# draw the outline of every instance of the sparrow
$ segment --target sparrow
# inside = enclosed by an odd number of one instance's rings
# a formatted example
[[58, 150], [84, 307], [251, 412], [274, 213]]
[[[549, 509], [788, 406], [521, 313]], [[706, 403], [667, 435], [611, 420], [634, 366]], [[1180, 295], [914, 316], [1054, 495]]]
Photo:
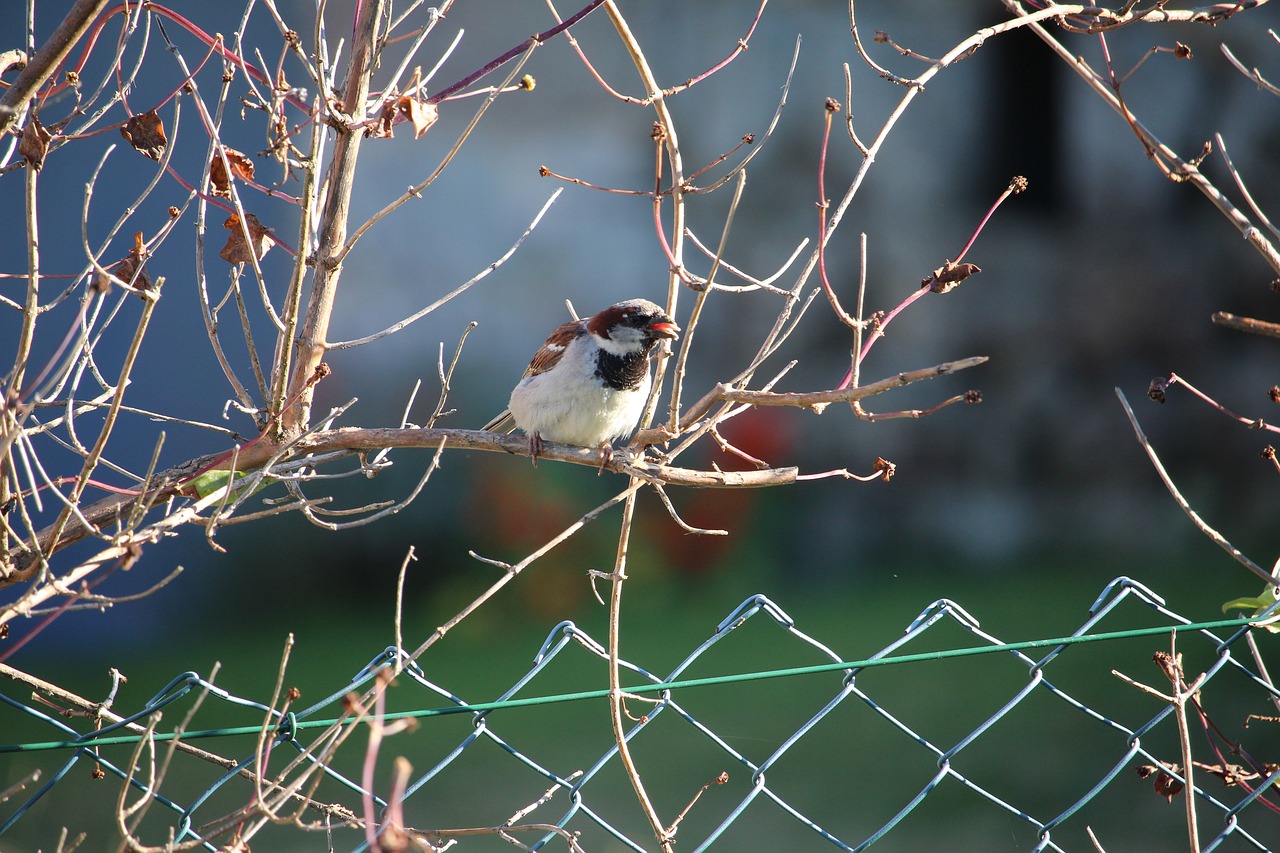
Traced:
[[639, 422], [651, 388], [650, 357], [659, 340], [675, 340], [681, 330], [659, 305], [644, 299], [631, 299], [611, 306], [588, 318], [571, 321], [558, 326], [537, 351], [510, 397], [508, 409], [483, 428], [490, 431], [511, 431], [511, 422], [529, 436], [530, 453], [536, 466], [543, 440], [601, 449], [602, 468], [612, 454], [611, 442], [631, 434]]

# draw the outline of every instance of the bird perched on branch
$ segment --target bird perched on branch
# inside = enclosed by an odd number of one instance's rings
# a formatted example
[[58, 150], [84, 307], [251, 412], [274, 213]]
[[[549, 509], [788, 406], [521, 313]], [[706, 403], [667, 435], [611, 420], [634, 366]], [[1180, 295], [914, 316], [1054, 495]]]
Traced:
[[642, 414], [651, 386], [650, 356], [659, 341], [677, 339], [680, 329], [659, 305], [644, 299], [633, 299], [614, 304], [591, 317], [564, 323], [555, 329], [535, 355], [511, 395], [508, 409], [483, 428], [492, 431], [511, 431], [513, 423], [529, 436], [530, 451], [535, 464], [544, 440], [587, 447], [600, 446], [602, 467], [612, 455], [611, 442], [629, 435], [634, 430]]

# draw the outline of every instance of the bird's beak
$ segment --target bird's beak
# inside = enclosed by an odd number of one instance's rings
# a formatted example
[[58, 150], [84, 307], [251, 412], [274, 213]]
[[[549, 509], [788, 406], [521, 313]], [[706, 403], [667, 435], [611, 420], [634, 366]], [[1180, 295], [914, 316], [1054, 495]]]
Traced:
[[673, 322], [669, 320], [660, 320], [649, 325], [648, 330], [654, 337], [670, 339], [674, 339], [678, 338], [680, 330], [678, 326]]

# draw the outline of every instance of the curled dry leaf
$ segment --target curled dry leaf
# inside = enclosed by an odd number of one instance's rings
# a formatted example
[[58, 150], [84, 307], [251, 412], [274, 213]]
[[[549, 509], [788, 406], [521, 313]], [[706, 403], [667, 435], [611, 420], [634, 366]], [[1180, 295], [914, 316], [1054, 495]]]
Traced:
[[1174, 685], [1176, 689], [1181, 690], [1185, 683], [1185, 678], [1182, 663], [1182, 654], [1178, 652], [1176, 656], [1164, 651], [1158, 651], [1153, 654], [1153, 661], [1162, 672]]
[[18, 150], [20, 154], [36, 172], [41, 170], [53, 134], [41, 124], [37, 116], [32, 115], [23, 131]]
[[948, 260], [943, 266], [934, 270], [930, 276], [922, 280], [922, 287], [927, 287], [936, 293], [948, 293], [973, 274], [980, 273], [982, 269], [971, 263], [957, 264]]
[[93, 290], [104, 293], [110, 290], [113, 281], [117, 279], [139, 291], [151, 291], [154, 286], [149, 274], [145, 267], [145, 263], [148, 253], [142, 231], [134, 234], [134, 246], [123, 259], [107, 269], [107, 273], [99, 273], [95, 276], [92, 286]]
[[415, 139], [419, 139], [438, 120], [438, 107], [434, 104], [423, 102], [409, 96], [402, 96], [396, 99], [386, 101], [383, 105], [377, 121], [365, 129], [366, 135], [375, 138], [389, 138], [393, 136], [393, 127], [398, 119], [408, 120], [413, 126]]
[[261, 224], [254, 214], [245, 213], [245, 221], [250, 241], [245, 240], [245, 228], [242, 228], [239, 216], [233, 213], [223, 224], [230, 232], [226, 244], [219, 253], [221, 258], [231, 264], [251, 263], [255, 256], [260, 261], [275, 243], [271, 230]]
[[413, 126], [415, 139], [419, 139], [438, 119], [438, 107], [434, 104], [422, 102], [406, 96], [398, 99], [396, 103], [396, 108], [399, 113], [410, 121]]
[[1165, 797], [1167, 801], [1171, 802], [1173, 797], [1182, 791], [1184, 787], [1183, 783], [1171, 775], [1170, 771], [1179, 772], [1179, 765], [1170, 765], [1168, 769], [1164, 766], [1142, 765], [1137, 770], [1139, 777], [1144, 779], [1154, 776], [1153, 785], [1156, 794]]
[[161, 119], [154, 108], [148, 112], [131, 116], [120, 128], [121, 135], [138, 151], [149, 158], [158, 161], [163, 154], [168, 142]]
[[375, 138], [389, 138], [393, 136], [393, 126], [396, 115], [396, 109], [394, 101], [388, 101], [383, 104], [377, 121], [366, 126], [364, 132], [366, 137]]
[[231, 177], [238, 177], [244, 180], [252, 180], [255, 172], [255, 167], [251, 159], [241, 152], [223, 145], [222, 151], [226, 156], [226, 162], [230, 167], [231, 172], [229, 176], [221, 156], [215, 151], [210, 164], [210, 180], [213, 187], [213, 195], [226, 198], [231, 198], [230, 187]]

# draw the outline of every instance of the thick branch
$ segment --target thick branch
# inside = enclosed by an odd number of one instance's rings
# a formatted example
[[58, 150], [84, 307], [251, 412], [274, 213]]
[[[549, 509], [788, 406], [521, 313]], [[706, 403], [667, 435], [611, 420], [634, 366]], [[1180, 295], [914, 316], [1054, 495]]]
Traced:
[[0, 134], [7, 132], [39, 88], [43, 85], [60, 65], [72, 48], [80, 39], [107, 4], [108, 0], [80, 0], [73, 7], [52, 35], [39, 49], [16, 80], [0, 100]]
[[[524, 437], [477, 430], [425, 429], [378, 429], [344, 428], [317, 433], [299, 442], [298, 453], [365, 452], [391, 448], [411, 448], [436, 449], [443, 443], [446, 448], [505, 452], [520, 455], [529, 455], [528, 440]], [[705, 471], [667, 466], [640, 459], [628, 461], [623, 453], [616, 453], [604, 469], [666, 484], [705, 488], [761, 488], [794, 483], [798, 471], [795, 467], [745, 471]], [[600, 468], [600, 455], [598, 449], [544, 442], [538, 458]]]
[[[327, 336], [341, 271], [340, 255], [346, 240], [350, 203], [363, 130], [353, 128], [364, 116], [372, 72], [376, 62], [376, 28], [384, 13], [384, 0], [370, 0], [361, 6], [352, 58], [347, 74], [347, 90], [344, 97], [344, 109], [350, 120], [348, 126], [340, 128], [332, 163], [325, 181], [328, 191], [320, 224], [313, 282], [306, 319], [301, 329], [286, 397], [296, 400], [281, 416], [282, 431], [286, 436], [299, 434], [308, 422], [313, 390], [308, 384], [325, 353]], [[299, 246], [299, 252], [306, 252], [308, 248]]]
[[[524, 437], [477, 430], [398, 428], [345, 428], [316, 432], [298, 441], [278, 463], [310, 455], [359, 454], [389, 449], [461, 449], [529, 455], [529, 443]], [[128, 518], [141, 503], [151, 507], [180, 492], [184, 484], [204, 470], [229, 467], [232, 458], [227, 453], [195, 458], [155, 476], [153, 486], [145, 495], [113, 494], [83, 509], [81, 515], [95, 527], [91, 530], [73, 516], [52, 548], [49, 539], [52, 527], [41, 532], [39, 539], [46, 555]], [[628, 460], [620, 451], [603, 469], [669, 485], [697, 488], [763, 488], [796, 483], [798, 469], [791, 467], [746, 471], [707, 471], [666, 466], [642, 459]], [[599, 450], [544, 442], [539, 458], [600, 468]], [[259, 441], [236, 454], [235, 465], [241, 471], [256, 470], [280, 454], [280, 448]], [[0, 565], [0, 588], [30, 579], [37, 565], [34, 552], [15, 554], [8, 575]], [[139, 540], [150, 538], [143, 532], [138, 533]]]
[[[435, 450], [441, 447], [529, 455], [528, 441], [522, 437], [479, 430], [398, 428], [346, 428], [314, 432], [299, 439], [282, 454], [281, 448], [263, 440], [242, 446], [235, 455], [235, 466], [242, 471], [256, 470], [276, 459], [277, 463], [311, 454], [363, 453], [389, 449], [418, 448]], [[764, 406], [791, 406], [819, 410], [833, 402], [852, 402], [922, 380], [943, 376], [987, 362], [987, 357], [970, 357], [892, 376], [869, 385], [828, 391], [783, 393], [728, 388], [720, 384], [710, 392], [683, 418], [685, 427], [698, 421], [717, 402], [725, 401]], [[142, 496], [115, 494], [82, 509], [81, 514], [96, 528], [90, 531], [78, 518], [72, 517], [52, 550], [45, 530], [38, 536], [46, 555], [128, 518], [140, 502], [150, 507], [179, 492], [182, 484], [209, 468], [228, 468], [232, 455], [225, 453], [190, 460], [157, 475], [152, 481], [153, 488]], [[799, 471], [793, 467], [740, 472], [695, 470], [662, 465], [643, 460], [629, 461], [620, 453], [602, 467], [661, 484], [701, 488], [761, 488], [795, 483]], [[600, 468], [598, 450], [544, 442], [541, 458]], [[0, 588], [29, 579], [35, 568], [35, 554], [15, 554], [12, 566], [0, 566]]]

